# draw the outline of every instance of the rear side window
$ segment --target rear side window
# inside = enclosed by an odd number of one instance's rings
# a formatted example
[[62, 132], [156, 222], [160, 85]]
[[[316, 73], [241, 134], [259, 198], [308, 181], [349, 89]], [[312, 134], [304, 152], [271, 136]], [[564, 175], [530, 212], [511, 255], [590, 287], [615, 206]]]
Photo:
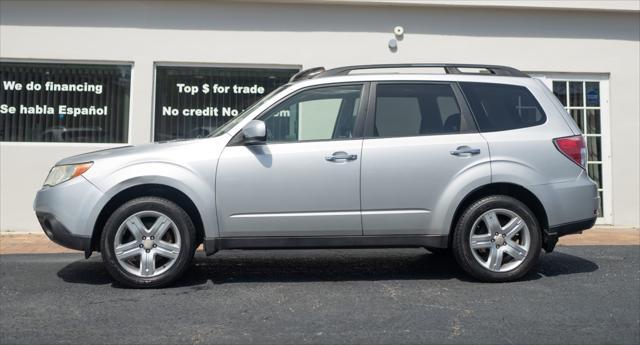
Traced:
[[484, 132], [499, 131], [509, 130], [534, 126], [542, 124], [546, 121], [546, 117], [540, 105], [527, 88], [521, 86], [500, 84], [480, 83], [466, 83], [459, 83], [470, 105], [480, 130]]
[[374, 132], [374, 137], [398, 137], [460, 133], [467, 132], [473, 128], [463, 116], [451, 86], [447, 84], [421, 84], [417, 83], [405, 84], [386, 83], [376, 85], [376, 98]]

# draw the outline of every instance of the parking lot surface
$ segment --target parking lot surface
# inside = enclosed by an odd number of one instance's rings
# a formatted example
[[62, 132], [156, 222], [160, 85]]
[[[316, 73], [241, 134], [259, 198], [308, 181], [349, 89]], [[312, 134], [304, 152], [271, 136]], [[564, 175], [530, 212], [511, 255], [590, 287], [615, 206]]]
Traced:
[[556, 344], [638, 344], [640, 340], [640, 246], [579, 246], [557, 248], [557, 252], [543, 255], [537, 268], [522, 281], [505, 284], [483, 284], [471, 280], [458, 269], [453, 259], [416, 249], [270, 251], [228, 251], [206, 258], [199, 253], [193, 267], [177, 286], [158, 290], [132, 290], [113, 285], [97, 254], [87, 261], [79, 254], [0, 255], [0, 344], [109, 343], [183, 343], [196, 344], [219, 343], [321, 343], [394, 344], [399, 343]]

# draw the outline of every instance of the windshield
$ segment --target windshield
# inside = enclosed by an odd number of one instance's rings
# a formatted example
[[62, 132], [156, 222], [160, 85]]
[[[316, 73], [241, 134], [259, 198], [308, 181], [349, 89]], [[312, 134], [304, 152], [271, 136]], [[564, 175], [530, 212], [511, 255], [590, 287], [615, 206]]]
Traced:
[[230, 129], [240, 122], [251, 113], [255, 109], [259, 107], [273, 97], [293, 84], [286, 84], [277, 88], [273, 91], [246, 109], [240, 114], [230, 121], [219, 127], [208, 136], [211, 137], [215, 137], [227, 132]]

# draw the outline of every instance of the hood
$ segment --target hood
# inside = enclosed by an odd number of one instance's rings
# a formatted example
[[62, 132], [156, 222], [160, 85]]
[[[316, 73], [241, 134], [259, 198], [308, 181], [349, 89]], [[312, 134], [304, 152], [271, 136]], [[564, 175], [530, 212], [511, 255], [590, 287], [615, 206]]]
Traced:
[[200, 139], [181, 140], [169, 141], [138, 145], [130, 145], [95, 151], [68, 157], [57, 162], [56, 165], [60, 165], [75, 164], [87, 162], [119, 158], [124, 158], [127, 156], [135, 157], [136, 156], [163, 156], [162, 152], [165, 150], [171, 151], [176, 148], [198, 144], [208, 139], [206, 138], [198, 138]]

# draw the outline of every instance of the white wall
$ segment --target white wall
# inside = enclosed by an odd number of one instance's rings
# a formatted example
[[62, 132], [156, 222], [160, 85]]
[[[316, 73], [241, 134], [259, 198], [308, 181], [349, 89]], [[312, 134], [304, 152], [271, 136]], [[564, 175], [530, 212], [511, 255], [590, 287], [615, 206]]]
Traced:
[[[639, 101], [640, 21], [637, 12], [604, 12], [487, 8], [320, 5], [225, 3], [208, 1], [180, 2], [140, 2], [108, 1], [72, 2], [0, 1], [0, 57], [5, 58], [120, 61], [133, 63], [131, 121], [131, 144], [150, 141], [154, 62], [257, 63], [331, 67], [348, 64], [417, 62], [447, 62], [504, 64], [528, 71], [602, 73], [610, 73], [613, 224], [640, 226], [640, 110]], [[49, 168], [57, 160], [72, 153], [95, 150], [97, 145], [41, 144], [1, 143], [0, 148], [0, 230], [39, 230], [31, 208], [31, 203]], [[386, 47], [394, 25], [404, 25], [406, 33], [396, 53]]]
[[640, 2], [633, 0], [555, 0], [551, 1], [529, 0], [420, 0], [239, 0], [237, 1], [260, 2], [283, 3], [332, 4], [378, 5], [411, 6], [415, 7], [420, 6], [436, 6], [500, 8], [541, 9], [559, 9], [582, 10], [623, 11], [636, 11], [640, 10]]

